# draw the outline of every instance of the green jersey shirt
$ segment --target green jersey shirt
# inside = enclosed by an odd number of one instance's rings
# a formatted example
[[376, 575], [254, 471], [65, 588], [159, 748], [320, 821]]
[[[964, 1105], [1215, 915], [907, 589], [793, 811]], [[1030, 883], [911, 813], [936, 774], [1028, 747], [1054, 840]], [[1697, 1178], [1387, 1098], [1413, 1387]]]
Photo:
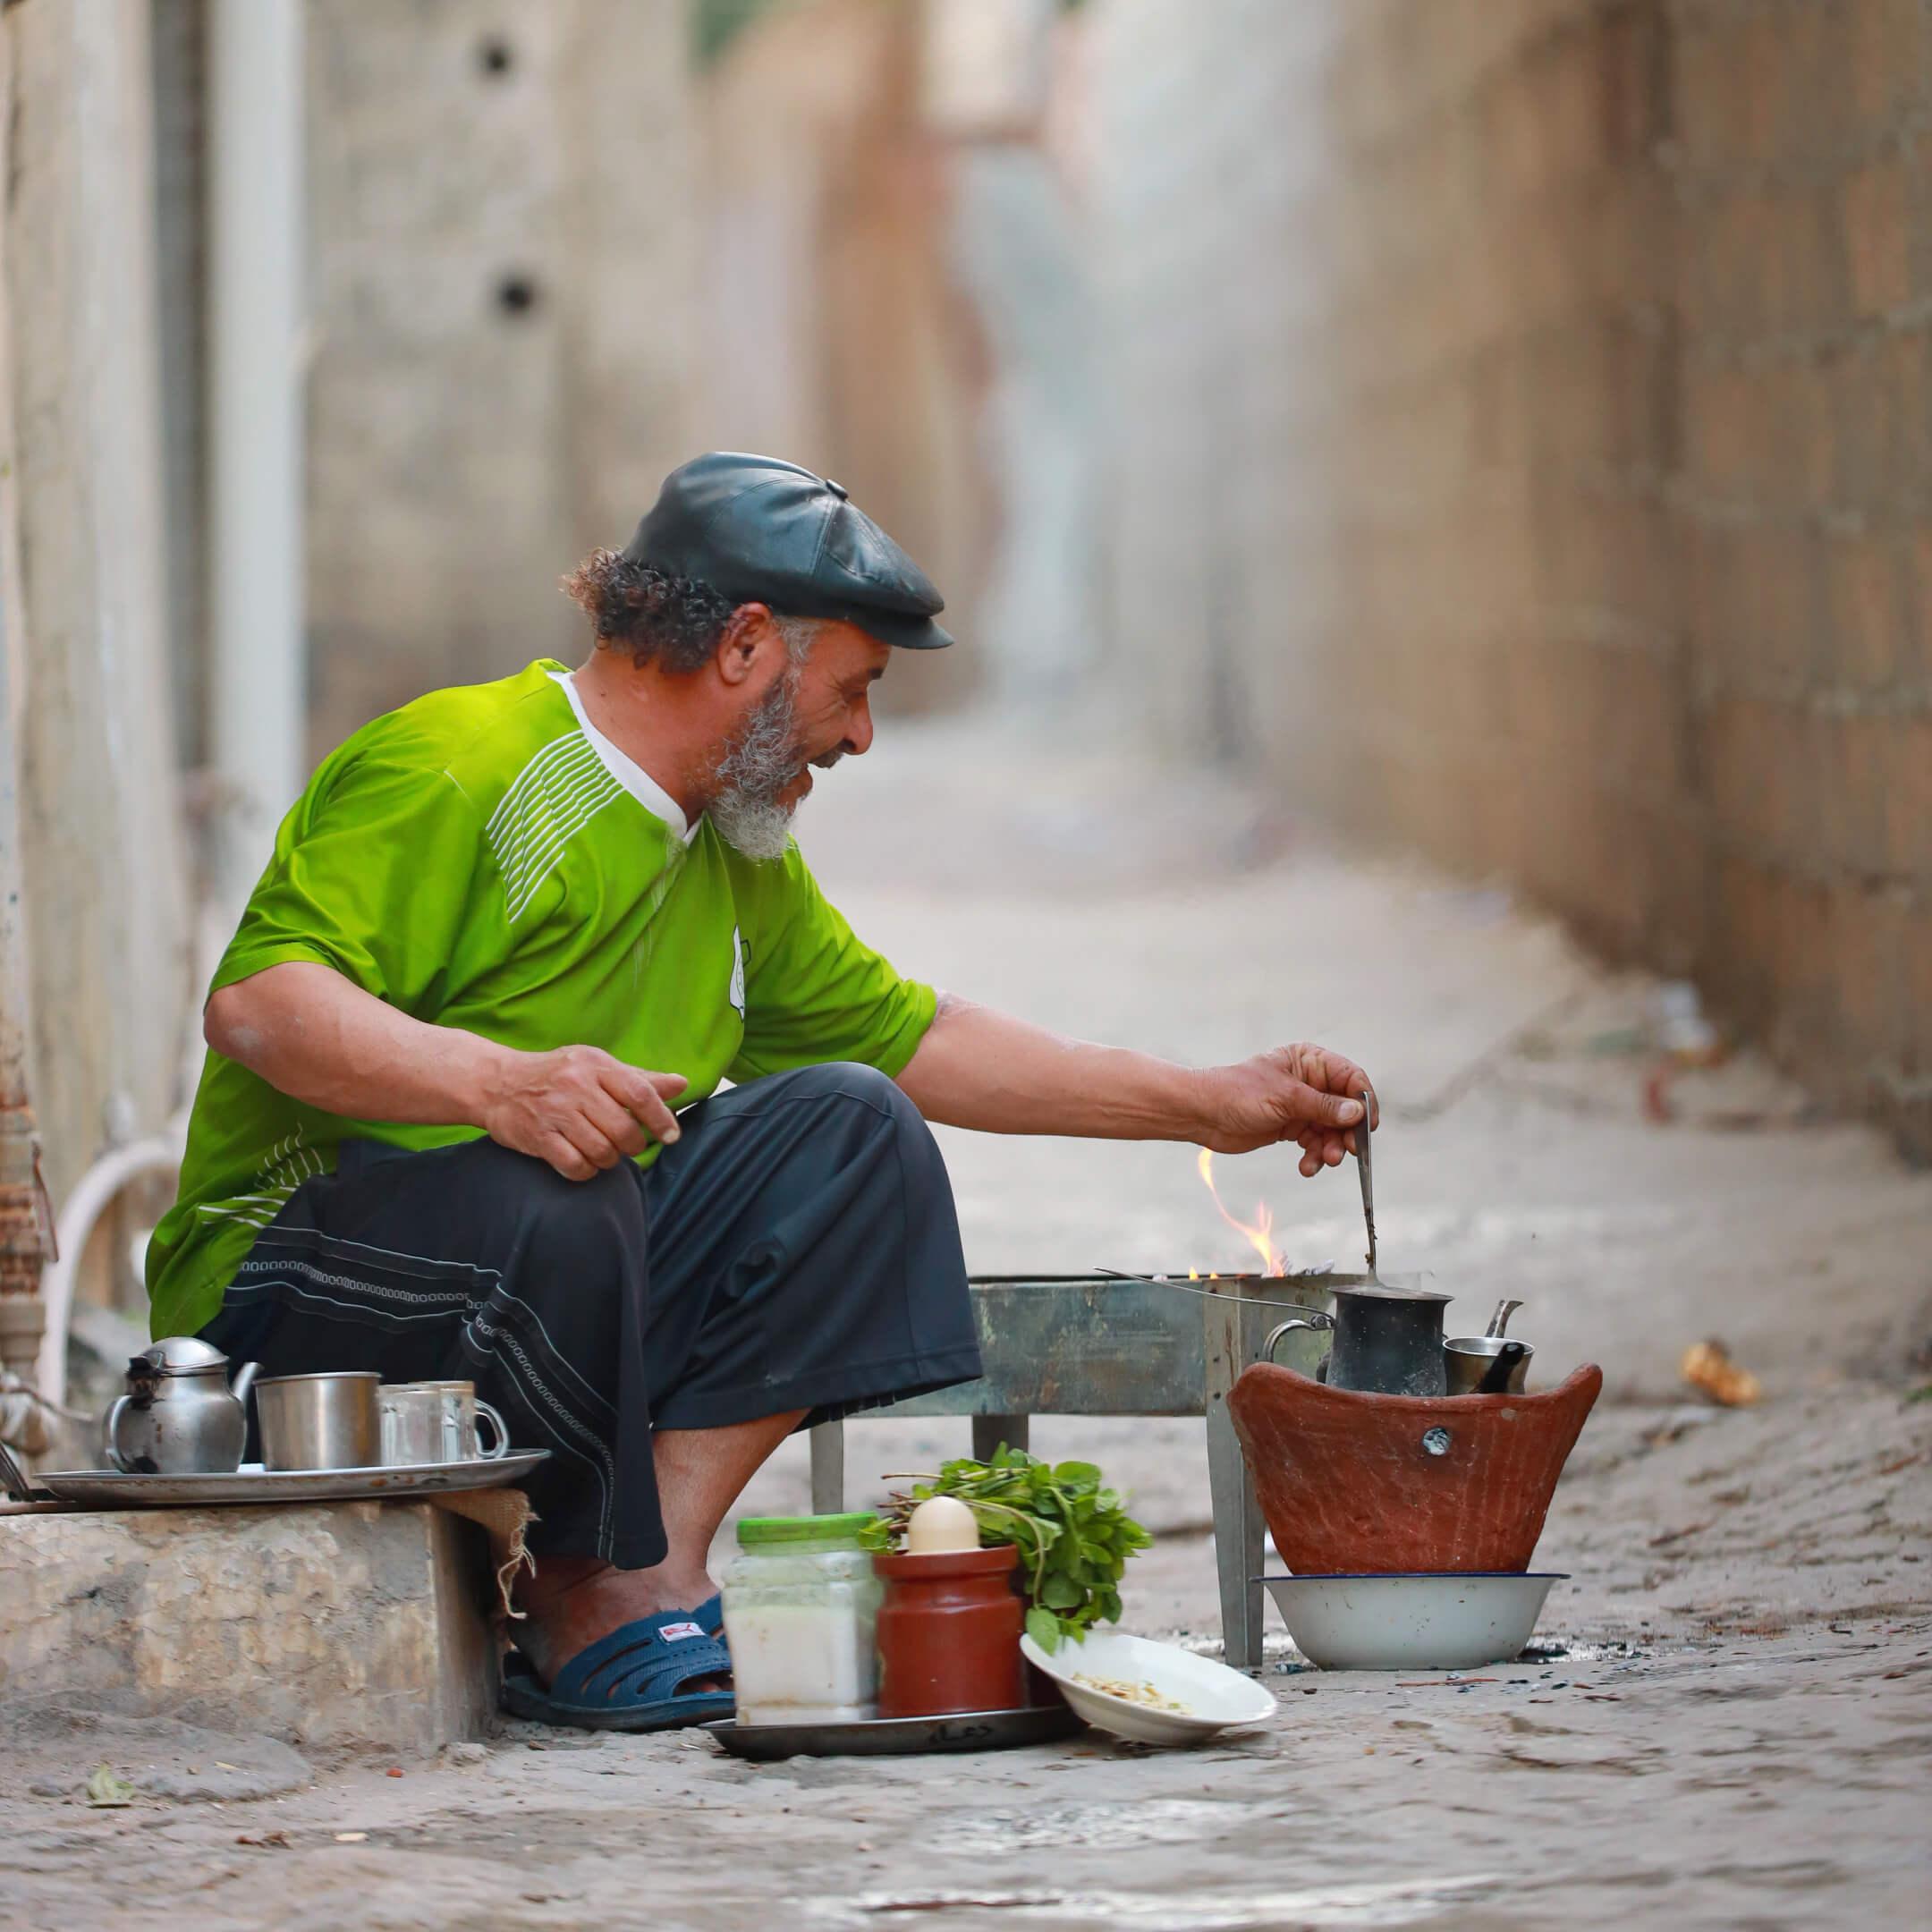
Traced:
[[[862, 945], [824, 898], [793, 844], [782, 860], [753, 862], [729, 848], [705, 819], [690, 827], [674, 800], [589, 723], [565, 668], [542, 659], [504, 682], [434, 692], [365, 726], [325, 760], [278, 831], [274, 855], [216, 972], [210, 992], [286, 961], [319, 962], [417, 1020], [463, 1029], [519, 1050], [590, 1044], [640, 1069], [683, 1074], [682, 1106], [736, 1081], [826, 1061], [857, 1060], [895, 1076], [911, 1057], [935, 1014], [935, 996]], [[290, 1098], [236, 1062], [209, 1052], [192, 1110], [178, 1199], [153, 1235], [147, 1265], [154, 1335], [193, 1334], [211, 1319], [249, 1247], [306, 1178], [333, 1170], [341, 1140], [363, 1137], [421, 1149], [479, 1137], [473, 1124], [419, 1125], [339, 1117]]]

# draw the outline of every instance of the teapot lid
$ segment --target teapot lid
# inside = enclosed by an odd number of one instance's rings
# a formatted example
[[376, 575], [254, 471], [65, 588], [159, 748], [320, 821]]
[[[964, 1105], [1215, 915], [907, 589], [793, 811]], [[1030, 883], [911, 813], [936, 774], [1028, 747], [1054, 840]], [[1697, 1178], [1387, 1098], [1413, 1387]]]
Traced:
[[194, 1373], [225, 1366], [228, 1359], [218, 1350], [197, 1337], [174, 1336], [160, 1339], [146, 1350], [130, 1358], [130, 1368], [139, 1373], [170, 1375]]
[[1368, 1282], [1318, 1284], [1338, 1298], [1368, 1299], [1419, 1303], [1445, 1303], [1453, 1299], [1450, 1293], [1405, 1284], [1398, 1281], [1373, 1281]]

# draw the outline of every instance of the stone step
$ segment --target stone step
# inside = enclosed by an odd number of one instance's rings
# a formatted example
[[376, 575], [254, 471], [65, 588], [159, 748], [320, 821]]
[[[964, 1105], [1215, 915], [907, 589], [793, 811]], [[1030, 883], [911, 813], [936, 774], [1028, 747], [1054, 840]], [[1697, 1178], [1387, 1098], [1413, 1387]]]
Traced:
[[422, 1753], [488, 1730], [496, 1707], [497, 1648], [486, 1611], [493, 1599], [487, 1539], [477, 1526], [425, 1502], [354, 1501], [289, 1506], [86, 1513], [44, 1509], [0, 1516], [0, 1704], [82, 1693], [127, 1711], [271, 1735], [301, 1745]]

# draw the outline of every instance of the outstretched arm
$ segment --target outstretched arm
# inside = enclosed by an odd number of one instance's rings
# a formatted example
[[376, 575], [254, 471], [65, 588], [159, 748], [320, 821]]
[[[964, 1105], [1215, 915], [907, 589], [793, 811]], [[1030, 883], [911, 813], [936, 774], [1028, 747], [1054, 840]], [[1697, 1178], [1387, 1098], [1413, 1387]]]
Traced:
[[1303, 1148], [1301, 1172], [1311, 1176], [1353, 1148], [1352, 1127], [1362, 1111], [1354, 1096], [1371, 1087], [1361, 1070], [1343, 1055], [1306, 1044], [1275, 1048], [1235, 1064], [1196, 1070], [1146, 1054], [1071, 1039], [997, 1011], [942, 993], [936, 1018], [897, 1082], [930, 1121], [987, 1131], [1185, 1141], [1231, 1154], [1291, 1140]]

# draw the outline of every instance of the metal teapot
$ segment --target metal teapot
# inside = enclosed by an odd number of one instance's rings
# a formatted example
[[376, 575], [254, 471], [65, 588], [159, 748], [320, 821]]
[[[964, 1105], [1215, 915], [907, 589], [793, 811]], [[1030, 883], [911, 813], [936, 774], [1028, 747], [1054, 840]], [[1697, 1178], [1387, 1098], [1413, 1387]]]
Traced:
[[167, 1337], [129, 1359], [127, 1390], [109, 1409], [103, 1423], [105, 1452], [109, 1462], [123, 1473], [175, 1475], [233, 1472], [240, 1467], [246, 1441], [246, 1399], [259, 1365], [244, 1364], [229, 1385], [227, 1358], [213, 1346], [194, 1337]]
[[1332, 1350], [1318, 1371], [1318, 1377], [1340, 1389], [1428, 1397], [1445, 1394], [1447, 1388], [1443, 1332], [1445, 1293], [1375, 1282], [1322, 1281], [1336, 1302], [1334, 1315], [1317, 1310], [1282, 1324], [1267, 1335], [1261, 1352], [1270, 1360], [1280, 1337], [1295, 1329], [1332, 1330]]

